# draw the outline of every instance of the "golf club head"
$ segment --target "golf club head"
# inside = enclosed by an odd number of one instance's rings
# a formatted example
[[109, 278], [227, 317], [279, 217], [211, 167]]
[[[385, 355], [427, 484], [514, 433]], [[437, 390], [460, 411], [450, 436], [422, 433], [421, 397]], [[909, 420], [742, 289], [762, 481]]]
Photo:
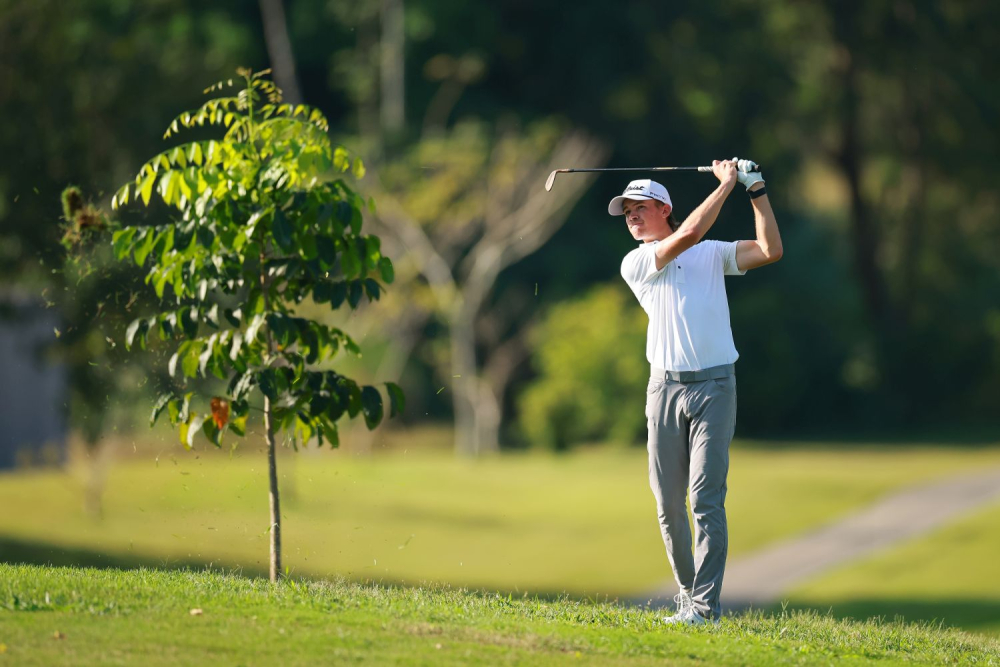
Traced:
[[547, 179], [545, 185], [545, 191], [551, 191], [557, 174], [560, 170], [555, 170], [550, 173]]

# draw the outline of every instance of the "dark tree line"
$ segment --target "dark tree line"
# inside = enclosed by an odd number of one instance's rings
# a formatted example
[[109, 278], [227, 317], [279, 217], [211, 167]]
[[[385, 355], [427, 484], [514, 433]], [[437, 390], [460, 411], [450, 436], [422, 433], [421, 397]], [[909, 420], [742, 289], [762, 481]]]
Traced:
[[[429, 127], [451, 128], [468, 119], [516, 129], [554, 118], [605, 143], [613, 166], [696, 163], [739, 153], [762, 163], [788, 251], [781, 263], [729, 285], [741, 372], [742, 433], [781, 435], [809, 429], [912, 429], [929, 424], [994, 426], [1000, 381], [1000, 205], [992, 167], [1000, 153], [997, 35], [1000, 6], [983, 0], [956, 3], [909, 0], [805, 3], [601, 3], [509, 2], [461, 4], [416, 0], [344, 3], [321, 0], [111, 2], [57, 3], [50, 0], [5, 0], [0, 5], [0, 272], [4, 284], [50, 296], [62, 290], [58, 191], [73, 182], [98, 203], [153, 150], [157, 129], [178, 112], [176, 95], [191, 92], [184, 109], [198, 104], [198, 83], [228, 76], [236, 66], [275, 67], [277, 80], [326, 112], [337, 135], [366, 153], [374, 170], [412, 154]], [[517, 317], [529, 319], [599, 283], [613, 282], [631, 239], [603, 213], [608, 198], [622, 189], [623, 178], [601, 177], [592, 184], [548, 243], [500, 273], [473, 326], [490, 331], [488, 315], [532, 295]], [[438, 353], [446, 327], [436, 314], [422, 326], [404, 376], [415, 415], [441, 419], [453, 415], [449, 394], [439, 394]], [[679, 176], [666, 182], [680, 214], [693, 209], [711, 186], [698, 176]], [[733, 198], [713, 233], [719, 239], [741, 238], [753, 233], [747, 205]], [[505, 374], [502, 414], [511, 415], [536, 369], [522, 362]], [[98, 290], [91, 304], [75, 304], [65, 315], [85, 326], [100, 308], [124, 307]], [[489, 358], [491, 338], [480, 336], [476, 354]], [[273, 26], [284, 22], [287, 43]]]

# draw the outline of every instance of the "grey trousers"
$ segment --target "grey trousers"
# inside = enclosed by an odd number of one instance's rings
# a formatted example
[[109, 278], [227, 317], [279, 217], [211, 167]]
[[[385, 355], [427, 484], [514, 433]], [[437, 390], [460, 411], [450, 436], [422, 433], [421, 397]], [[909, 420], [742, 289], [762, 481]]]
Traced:
[[[728, 536], [725, 506], [730, 443], [734, 435], [736, 414], [736, 382], [732, 364], [701, 371], [678, 374], [654, 369], [647, 390], [648, 455], [650, 484], [656, 503], [661, 531], [667, 554], [679, 587], [691, 595], [698, 613], [709, 618], [720, 618], [720, 596], [728, 550]], [[685, 500], [690, 489], [691, 508], [695, 524], [694, 552]]]

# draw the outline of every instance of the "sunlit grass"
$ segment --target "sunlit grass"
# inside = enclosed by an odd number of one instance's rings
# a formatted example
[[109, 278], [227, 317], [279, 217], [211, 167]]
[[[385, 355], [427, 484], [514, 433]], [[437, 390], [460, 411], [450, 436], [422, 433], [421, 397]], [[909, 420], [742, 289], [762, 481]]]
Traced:
[[660, 623], [660, 613], [608, 603], [475, 593], [443, 587], [393, 588], [344, 581], [290, 582], [279, 585], [215, 572], [83, 570], [0, 564], [0, 659], [17, 665], [327, 664], [560, 664], [641, 665], [684, 664], [739, 665], [804, 664], [996, 664], [1000, 659], [1000, 646], [995, 642], [957, 632], [895, 623], [839, 621], [812, 613], [750, 615], [724, 620], [719, 627], [669, 628]]
[[[456, 459], [446, 451], [407, 446], [404, 435], [390, 452], [362, 458], [343, 451], [313, 451], [282, 457], [285, 563], [293, 574], [416, 583], [435, 581], [502, 591], [621, 596], [637, 596], [670, 577], [648, 487], [645, 451], [597, 448], [566, 456], [515, 454], [474, 461]], [[238, 449], [231, 457], [214, 451], [187, 452], [170, 442], [138, 448], [110, 471], [103, 520], [94, 520], [83, 513], [79, 479], [67, 473], [48, 472], [0, 475], [0, 506], [17, 510], [0, 513], [0, 538], [43, 546], [28, 560], [45, 562], [48, 545], [125, 556], [156, 566], [178, 561], [223, 564], [257, 572], [267, 568], [267, 524], [266, 458], [253, 448]], [[898, 486], [989, 463], [1000, 464], [1000, 452], [987, 449], [806, 447], [773, 449], [735, 445], [732, 455], [729, 502], [732, 557], [846, 514]]]
[[865, 616], [881, 615], [891, 618], [899, 614], [910, 620], [943, 620], [946, 624], [1000, 635], [1000, 507], [996, 505], [925, 536], [856, 563], [849, 564], [795, 590], [788, 596], [793, 604], [809, 604], [832, 609], [836, 615]]

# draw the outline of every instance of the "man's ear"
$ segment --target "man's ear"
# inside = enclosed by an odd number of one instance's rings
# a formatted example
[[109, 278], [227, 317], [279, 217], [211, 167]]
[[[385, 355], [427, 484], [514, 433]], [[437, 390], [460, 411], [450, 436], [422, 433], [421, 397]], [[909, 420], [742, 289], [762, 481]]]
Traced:
[[665, 220], [669, 217], [672, 211], [672, 207], [664, 203], [661, 207], [661, 211]]

